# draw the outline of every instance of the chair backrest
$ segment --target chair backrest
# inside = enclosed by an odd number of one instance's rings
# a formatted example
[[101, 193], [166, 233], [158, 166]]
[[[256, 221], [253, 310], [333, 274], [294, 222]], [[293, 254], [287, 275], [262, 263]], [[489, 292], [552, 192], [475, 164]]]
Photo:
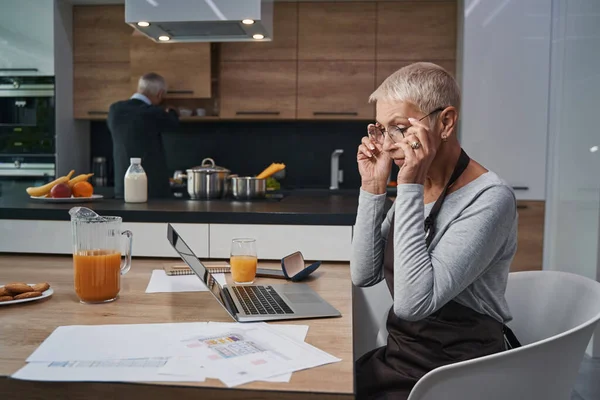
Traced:
[[480, 400], [528, 399], [561, 400], [568, 399], [576, 378], [587, 345], [600, 318], [600, 283], [578, 275], [553, 271], [528, 271], [509, 274], [506, 297], [514, 318], [510, 325], [524, 347], [488, 356], [440, 367], [426, 374], [413, 388], [408, 400], [432, 400], [436, 399], [459, 400]]

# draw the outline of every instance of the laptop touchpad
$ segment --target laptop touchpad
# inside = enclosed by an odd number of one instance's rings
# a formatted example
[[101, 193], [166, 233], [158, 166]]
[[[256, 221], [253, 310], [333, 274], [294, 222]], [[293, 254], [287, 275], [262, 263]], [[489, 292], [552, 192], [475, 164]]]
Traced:
[[319, 303], [320, 301], [319, 297], [313, 294], [309, 293], [286, 293], [285, 296], [292, 302], [297, 304], [308, 303]]

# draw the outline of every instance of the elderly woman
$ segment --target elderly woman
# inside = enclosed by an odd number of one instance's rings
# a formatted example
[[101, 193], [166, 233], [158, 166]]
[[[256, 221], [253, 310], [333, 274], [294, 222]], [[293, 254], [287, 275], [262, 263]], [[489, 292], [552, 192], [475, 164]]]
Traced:
[[[368, 126], [368, 132], [358, 149], [357, 160], [362, 181], [354, 236], [351, 266], [352, 282], [358, 286], [371, 286], [385, 279], [393, 298], [387, 321], [388, 336], [387, 345], [367, 353], [356, 362], [358, 399], [406, 399], [418, 379], [436, 367], [505, 350], [505, 323], [512, 318], [504, 296], [510, 265], [516, 250], [517, 236], [516, 200], [512, 189], [498, 176], [467, 156], [456, 137], [460, 103], [459, 89], [451, 74], [432, 63], [415, 63], [402, 68], [387, 78], [369, 99], [376, 104], [377, 124]], [[393, 161], [400, 169], [397, 178], [397, 197], [389, 212], [385, 215], [386, 188]]]

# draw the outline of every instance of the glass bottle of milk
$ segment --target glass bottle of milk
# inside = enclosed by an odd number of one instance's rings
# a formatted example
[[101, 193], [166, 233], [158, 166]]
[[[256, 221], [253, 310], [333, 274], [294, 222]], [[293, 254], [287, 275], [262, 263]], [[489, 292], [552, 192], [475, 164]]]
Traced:
[[147, 202], [147, 177], [145, 172], [141, 165], [141, 158], [130, 158], [130, 166], [126, 172], [124, 179], [124, 198], [126, 203], [142, 203]]

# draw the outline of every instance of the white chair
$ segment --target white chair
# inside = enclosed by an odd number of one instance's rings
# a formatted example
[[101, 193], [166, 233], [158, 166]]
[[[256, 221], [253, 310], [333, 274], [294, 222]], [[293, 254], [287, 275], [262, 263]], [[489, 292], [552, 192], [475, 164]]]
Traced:
[[569, 399], [584, 353], [600, 317], [600, 283], [578, 275], [553, 271], [528, 271], [509, 274], [506, 297], [514, 319], [509, 325], [521, 342], [522, 347], [496, 354], [441, 367], [431, 371], [419, 380], [411, 392], [409, 400], [522, 400], [565, 400]]

